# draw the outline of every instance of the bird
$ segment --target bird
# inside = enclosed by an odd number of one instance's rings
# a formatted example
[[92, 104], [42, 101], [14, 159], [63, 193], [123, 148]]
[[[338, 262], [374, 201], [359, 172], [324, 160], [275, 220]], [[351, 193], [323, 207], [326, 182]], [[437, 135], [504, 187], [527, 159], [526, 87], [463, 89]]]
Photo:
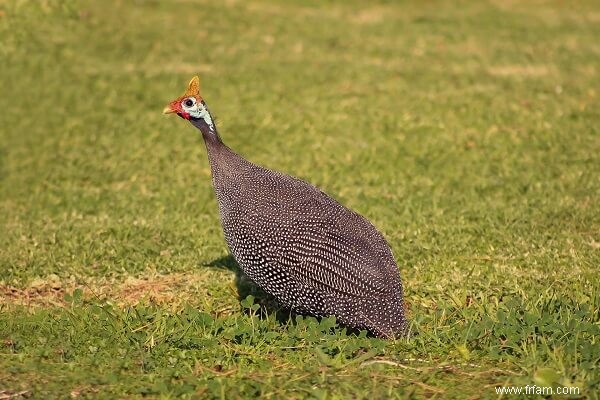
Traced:
[[259, 287], [274, 297], [282, 308], [298, 314], [314, 316], [318, 318], [334, 316], [337, 323], [353, 330], [364, 330], [376, 337], [397, 339], [406, 335], [408, 322], [405, 314], [401, 276], [390, 247], [382, 235], [369, 221], [306, 181], [254, 164], [236, 153], [223, 143], [213, 117], [200, 93], [200, 79], [195, 75], [189, 83], [185, 93], [168, 104], [163, 110], [163, 114], [175, 114], [188, 121], [201, 132], [206, 148], [224, 236], [229, 249], [244, 274]]

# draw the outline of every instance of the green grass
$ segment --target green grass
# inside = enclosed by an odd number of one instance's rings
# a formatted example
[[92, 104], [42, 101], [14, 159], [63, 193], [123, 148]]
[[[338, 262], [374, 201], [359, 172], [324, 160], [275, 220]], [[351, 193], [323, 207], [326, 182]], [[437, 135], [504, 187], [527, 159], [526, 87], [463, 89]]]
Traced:
[[[7, 1], [0, 4], [0, 398], [144, 398], [371, 398], [496, 398], [496, 385], [578, 386], [581, 397], [598, 398], [600, 350], [600, 160], [600, 7], [597, 2], [441, 2], [369, 3], [292, 2], [124, 1]], [[349, 334], [329, 320], [263, 315], [246, 293], [266, 301], [252, 286], [238, 281], [221, 232], [204, 146], [198, 133], [184, 121], [160, 114], [164, 105], [181, 93], [192, 74], [201, 75], [204, 96], [228, 145], [252, 161], [306, 179], [371, 220], [388, 239], [403, 274], [413, 338], [393, 342]]]

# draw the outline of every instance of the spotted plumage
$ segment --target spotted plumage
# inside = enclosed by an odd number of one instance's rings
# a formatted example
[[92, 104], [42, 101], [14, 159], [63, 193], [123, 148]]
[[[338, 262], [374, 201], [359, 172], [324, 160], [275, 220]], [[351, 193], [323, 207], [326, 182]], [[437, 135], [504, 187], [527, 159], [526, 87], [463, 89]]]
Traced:
[[[264, 290], [274, 296], [282, 306], [299, 313], [317, 316], [335, 316], [341, 324], [358, 329], [365, 329], [380, 337], [397, 337], [405, 332], [406, 324], [400, 275], [388, 244], [372, 224], [360, 215], [346, 208], [326, 194], [308, 183], [281, 173], [263, 168], [244, 159], [223, 144], [217, 132], [205, 103], [198, 93], [199, 84], [196, 76], [190, 84], [187, 92], [168, 106], [164, 112], [174, 112], [187, 119], [202, 132], [211, 166], [213, 182], [226, 241], [231, 252], [245, 274]], [[194, 99], [194, 108], [190, 110], [191, 103], [190, 98]]]

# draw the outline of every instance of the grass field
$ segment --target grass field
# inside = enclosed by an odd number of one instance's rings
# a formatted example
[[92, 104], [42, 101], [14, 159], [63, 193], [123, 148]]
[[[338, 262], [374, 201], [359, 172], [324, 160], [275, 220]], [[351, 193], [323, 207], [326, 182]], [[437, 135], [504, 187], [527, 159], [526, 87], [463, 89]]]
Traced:
[[[523, 398], [495, 393], [500, 386], [578, 387], [580, 394], [555, 398], [598, 398], [600, 387], [600, 202], [600, 4], [596, 2], [377, 2], [257, 1], [1, 1], [0, 9], [0, 399], [37, 398], [298, 398], [332, 399], [365, 398]], [[240, 276], [223, 240], [204, 147], [199, 133], [181, 119], [161, 115], [163, 106], [181, 93], [194, 74], [201, 75], [204, 95], [226, 143], [249, 160], [308, 180], [372, 221], [389, 241], [403, 276], [413, 337], [392, 342], [347, 333], [332, 321], [262, 313], [259, 306], [268, 300]]]

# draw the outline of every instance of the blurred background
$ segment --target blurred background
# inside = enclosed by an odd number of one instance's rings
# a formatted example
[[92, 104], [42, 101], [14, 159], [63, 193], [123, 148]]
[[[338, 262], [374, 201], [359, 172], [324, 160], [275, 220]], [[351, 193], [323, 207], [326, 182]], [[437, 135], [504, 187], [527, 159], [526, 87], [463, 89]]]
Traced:
[[[201, 76], [203, 96], [215, 117], [222, 138], [231, 148], [256, 163], [308, 180], [372, 221], [390, 242], [404, 278], [411, 315], [425, 331], [439, 323], [437, 311], [476, 299], [487, 304], [508, 295], [539, 294], [552, 287], [552, 296], [598, 305], [600, 154], [599, 115], [600, 6], [595, 1], [371, 1], [122, 1], [33, 1], [0, 0], [0, 284], [25, 290], [33, 284], [62, 286], [88, 280], [200, 273], [228, 255], [221, 231], [204, 147], [198, 132], [181, 119], [162, 115], [163, 106], [182, 93], [193, 74]], [[202, 283], [215, 302], [233, 303], [224, 283], [230, 280], [229, 271], [212, 271]], [[562, 363], [564, 376], [577, 377], [578, 364]]]
[[[1, 236], [4, 280], [20, 280], [25, 271], [17, 267], [26, 260], [27, 272], [53, 270], [64, 275], [74, 268], [72, 254], [82, 264], [96, 264], [100, 273], [144, 271], [148, 262], [160, 269], [179, 269], [180, 265], [146, 258], [135, 261], [139, 246], [150, 245], [158, 234], [158, 248], [189, 245], [209, 259], [224, 252], [204, 148], [197, 132], [181, 121], [161, 115], [162, 106], [182, 93], [191, 76], [200, 74], [203, 94], [228, 145], [252, 161], [307, 179], [373, 220], [383, 230], [403, 260], [418, 255], [410, 264], [431, 263], [431, 250], [443, 245], [452, 257], [494, 247], [519, 246], [515, 254], [529, 252], [530, 243], [519, 245], [520, 236], [538, 231], [542, 242], [548, 231], [569, 233], [571, 241], [590, 241], [598, 222], [598, 108], [599, 11], [593, 3], [537, 2], [373, 2], [316, 2], [88, 1], [13, 1], [3, 2], [0, 10], [2, 74], [0, 163], [2, 216], [8, 227]], [[53, 261], [62, 267], [48, 267], [29, 246], [63, 235], [73, 248], [55, 248]], [[123, 236], [132, 242], [132, 252], [115, 245], [116, 259], [107, 258], [106, 249], [88, 249], [89, 239], [121, 243]]]

